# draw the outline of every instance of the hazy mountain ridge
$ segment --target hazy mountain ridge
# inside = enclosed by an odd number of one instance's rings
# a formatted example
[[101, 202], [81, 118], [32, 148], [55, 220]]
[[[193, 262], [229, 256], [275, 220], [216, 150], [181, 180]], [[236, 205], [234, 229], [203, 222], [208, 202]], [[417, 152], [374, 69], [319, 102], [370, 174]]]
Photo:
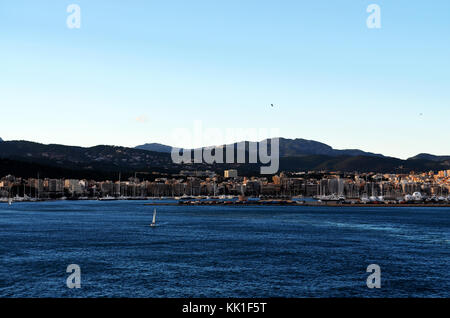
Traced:
[[168, 168], [172, 163], [169, 155], [156, 152], [123, 147], [101, 145], [87, 148], [75, 146], [70, 146], [51, 144], [47, 145], [33, 142], [23, 141], [8, 141], [0, 143], [0, 158], [17, 160], [67, 168], [96, 170], [94, 169], [107, 170], [112, 170], [144, 168]]
[[[366, 152], [358, 149], [345, 149], [341, 150], [335, 149], [326, 144], [312, 140], [308, 140], [299, 138], [295, 139], [279, 138], [279, 149], [281, 158], [282, 157], [313, 155], [342, 156], [367, 156], [384, 157], [383, 155], [370, 152]], [[159, 152], [170, 153], [172, 148], [171, 146], [155, 143], [151, 143], [134, 147], [137, 149], [149, 150]], [[260, 142], [256, 142], [244, 141], [248, 150], [249, 145], [255, 145], [259, 148]], [[236, 149], [238, 142], [233, 144], [225, 145], [221, 147], [225, 147], [233, 145]], [[203, 149], [208, 147], [206, 145]]]
[[430, 154], [424, 153], [422, 153], [410, 158], [407, 159], [410, 160], [427, 160], [439, 162], [444, 161], [448, 161], [450, 160], [450, 156], [438, 156]]
[[[44, 177], [49, 176], [87, 178], [116, 176], [120, 173], [131, 175], [135, 172], [159, 172], [176, 173], [182, 170], [211, 170], [221, 173], [226, 169], [234, 168], [239, 170], [240, 175], [259, 175], [260, 164], [198, 164], [188, 163], [179, 165], [172, 162], [171, 155], [166, 152], [158, 152], [125, 147], [101, 145], [93, 147], [82, 147], [51, 144], [47, 145], [28, 141], [2, 141], [0, 145], [0, 159], [2, 165], [0, 171], [3, 175], [12, 174], [25, 177], [35, 177], [38, 172]], [[311, 170], [377, 172], [407, 173], [413, 170], [417, 172], [434, 171], [450, 169], [450, 162], [422, 159], [405, 160], [375, 155], [366, 155], [353, 155], [361, 152], [358, 150], [345, 150], [346, 155], [342, 155], [340, 150], [335, 150], [324, 144], [311, 141], [297, 140], [297, 145], [309, 145], [298, 149], [291, 150], [286, 146], [290, 143], [280, 140], [280, 171], [306, 171]], [[246, 162], [248, 162], [249, 149], [247, 141]]]
[[317, 155], [340, 156], [366, 156], [385, 157], [382, 155], [364, 151], [357, 149], [345, 149], [341, 150], [335, 149], [328, 145], [323, 143], [312, 140], [300, 139], [290, 139], [280, 138], [279, 145], [280, 143], [280, 156], [285, 157], [291, 156], [306, 155]]
[[145, 143], [147, 144], [140, 145], [135, 147], [136, 149], [152, 151], [166, 153], [171, 153], [172, 147], [158, 143]]

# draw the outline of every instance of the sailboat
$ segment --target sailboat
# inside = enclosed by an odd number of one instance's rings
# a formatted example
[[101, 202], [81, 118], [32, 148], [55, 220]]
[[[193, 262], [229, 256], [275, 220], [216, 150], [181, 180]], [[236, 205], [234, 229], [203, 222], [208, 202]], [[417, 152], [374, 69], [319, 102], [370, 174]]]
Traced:
[[13, 198], [9, 198], [8, 201], [8, 205], [12, 205], [13, 200], [11, 199]]
[[150, 227], [156, 227], [156, 209], [155, 207], [153, 214], [153, 219], [151, 225], [150, 223]]

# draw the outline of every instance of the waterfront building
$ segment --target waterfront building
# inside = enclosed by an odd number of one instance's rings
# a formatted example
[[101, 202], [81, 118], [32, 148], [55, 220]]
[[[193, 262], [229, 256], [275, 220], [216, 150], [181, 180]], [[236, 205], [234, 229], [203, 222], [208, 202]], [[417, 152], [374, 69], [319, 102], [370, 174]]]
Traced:
[[80, 195], [82, 194], [84, 189], [83, 184], [85, 184], [81, 181], [76, 179], [66, 179], [64, 182], [64, 188], [68, 190], [72, 195]]
[[238, 171], [234, 169], [229, 169], [231, 170], [225, 170], [224, 173], [224, 177], [227, 178], [237, 178], [238, 176]]
[[59, 179], [48, 179], [47, 181], [46, 179], [48, 190], [48, 191], [54, 193], [63, 191], [64, 185], [63, 180]]
[[110, 181], [103, 181], [105, 182], [100, 182], [100, 189], [103, 196], [108, 196], [106, 195], [113, 196], [114, 194], [114, 183]]
[[270, 178], [262, 176], [244, 177], [237, 177], [237, 170], [226, 170], [224, 178], [217, 175], [211, 177], [212, 171], [196, 172], [194, 176], [187, 176], [181, 177], [178, 173], [170, 175], [166, 174], [162, 177], [156, 177], [151, 181], [141, 181], [136, 178], [132, 178], [127, 181], [104, 181], [69, 179], [30, 178], [26, 180], [9, 175], [0, 179], [0, 198], [20, 196], [47, 199], [55, 199], [66, 195], [74, 198], [83, 196], [93, 198], [110, 196], [135, 198], [153, 197], [241, 195], [248, 197], [269, 196], [303, 196], [307, 197], [320, 196], [337, 196], [355, 200], [372, 197], [387, 200], [399, 200], [420, 191], [424, 198], [443, 197], [447, 198], [450, 192], [450, 180], [448, 170], [443, 170], [430, 175], [430, 172], [410, 174], [342, 173], [311, 172], [311, 174], [305, 173], [281, 173]]

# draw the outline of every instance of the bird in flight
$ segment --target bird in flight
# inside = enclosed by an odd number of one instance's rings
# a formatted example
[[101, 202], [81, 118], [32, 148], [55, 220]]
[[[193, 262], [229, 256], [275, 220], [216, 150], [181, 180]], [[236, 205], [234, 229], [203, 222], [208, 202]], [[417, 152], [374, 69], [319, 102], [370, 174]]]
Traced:
[[272, 105], [271, 103], [271, 107], [274, 107], [273, 103]]

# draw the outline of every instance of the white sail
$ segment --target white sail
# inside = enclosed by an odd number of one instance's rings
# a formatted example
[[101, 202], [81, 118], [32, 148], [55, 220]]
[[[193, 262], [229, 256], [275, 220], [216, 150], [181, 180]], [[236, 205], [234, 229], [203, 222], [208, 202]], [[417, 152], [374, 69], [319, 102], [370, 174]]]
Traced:
[[156, 209], [154, 209], [153, 218], [152, 225], [155, 225], [156, 223]]

